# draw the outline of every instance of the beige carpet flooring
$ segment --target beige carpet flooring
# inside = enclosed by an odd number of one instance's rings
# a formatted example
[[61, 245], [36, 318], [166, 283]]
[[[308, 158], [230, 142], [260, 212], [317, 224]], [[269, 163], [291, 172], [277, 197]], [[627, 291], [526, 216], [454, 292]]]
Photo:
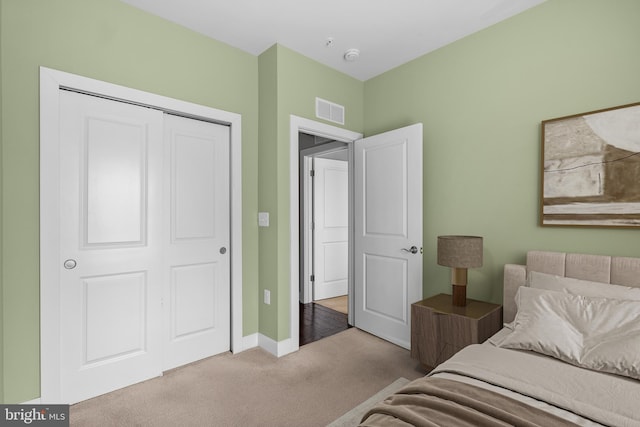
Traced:
[[325, 426], [399, 378], [415, 379], [425, 374], [416, 361], [411, 359], [408, 351], [357, 329], [351, 329], [301, 347], [298, 352], [277, 358], [257, 347], [235, 355], [226, 353], [167, 372], [163, 376], [73, 405], [70, 410], [70, 422], [71, 426], [258, 426]]
[[344, 296], [340, 296], [338, 297], [319, 300], [314, 301], [315, 303], [334, 310], [348, 315], [348, 296], [346, 295]]
[[409, 383], [409, 380], [401, 377], [397, 380], [354, 408], [327, 426], [328, 427], [350, 427], [357, 426], [368, 411], [379, 402], [396, 392]]

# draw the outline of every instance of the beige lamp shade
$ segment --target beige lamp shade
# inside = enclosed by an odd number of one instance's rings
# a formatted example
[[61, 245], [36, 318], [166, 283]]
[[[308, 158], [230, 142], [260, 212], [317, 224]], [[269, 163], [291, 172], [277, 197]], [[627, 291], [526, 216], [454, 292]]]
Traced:
[[448, 235], [450, 236], [438, 236], [437, 245], [437, 262], [439, 265], [457, 268], [474, 268], [481, 267], [483, 262], [483, 241], [482, 237], [474, 236]]
[[451, 267], [452, 298], [454, 306], [466, 306], [466, 301], [467, 269], [472, 268], [481, 267], [483, 262], [483, 237], [471, 236], [449, 235], [451, 236], [438, 236], [437, 247], [437, 264], [444, 266]]

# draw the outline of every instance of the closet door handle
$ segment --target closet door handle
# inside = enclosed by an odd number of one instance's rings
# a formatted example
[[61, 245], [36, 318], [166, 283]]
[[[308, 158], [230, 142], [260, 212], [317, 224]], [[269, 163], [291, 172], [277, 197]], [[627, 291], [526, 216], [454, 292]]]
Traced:
[[412, 247], [408, 249], [404, 248], [402, 248], [402, 251], [408, 252], [414, 254], [418, 253], [418, 248], [416, 246], [412, 246]]
[[74, 269], [77, 265], [77, 264], [76, 260], [72, 259], [68, 259], [64, 261], [63, 265], [65, 269], [70, 269], [68, 270]]

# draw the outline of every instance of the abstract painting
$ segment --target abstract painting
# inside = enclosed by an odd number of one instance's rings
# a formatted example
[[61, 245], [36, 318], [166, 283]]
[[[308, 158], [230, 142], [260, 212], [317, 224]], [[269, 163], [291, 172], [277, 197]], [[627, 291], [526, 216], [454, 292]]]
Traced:
[[640, 227], [640, 102], [613, 108], [542, 121], [542, 180], [541, 225], [572, 226]]

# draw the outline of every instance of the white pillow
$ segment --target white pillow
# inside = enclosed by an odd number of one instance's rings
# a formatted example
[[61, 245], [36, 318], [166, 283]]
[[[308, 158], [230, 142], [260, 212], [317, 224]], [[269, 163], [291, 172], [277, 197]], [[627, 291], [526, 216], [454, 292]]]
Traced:
[[630, 287], [598, 282], [584, 280], [554, 275], [533, 271], [529, 271], [527, 277], [526, 286], [534, 288], [563, 292], [591, 297], [597, 297], [627, 300], [640, 301], [640, 288]]
[[640, 379], [640, 302], [602, 298], [596, 298], [526, 287], [520, 287], [516, 297], [518, 309], [513, 325], [513, 331], [498, 344], [499, 347], [534, 351], [589, 369]]

